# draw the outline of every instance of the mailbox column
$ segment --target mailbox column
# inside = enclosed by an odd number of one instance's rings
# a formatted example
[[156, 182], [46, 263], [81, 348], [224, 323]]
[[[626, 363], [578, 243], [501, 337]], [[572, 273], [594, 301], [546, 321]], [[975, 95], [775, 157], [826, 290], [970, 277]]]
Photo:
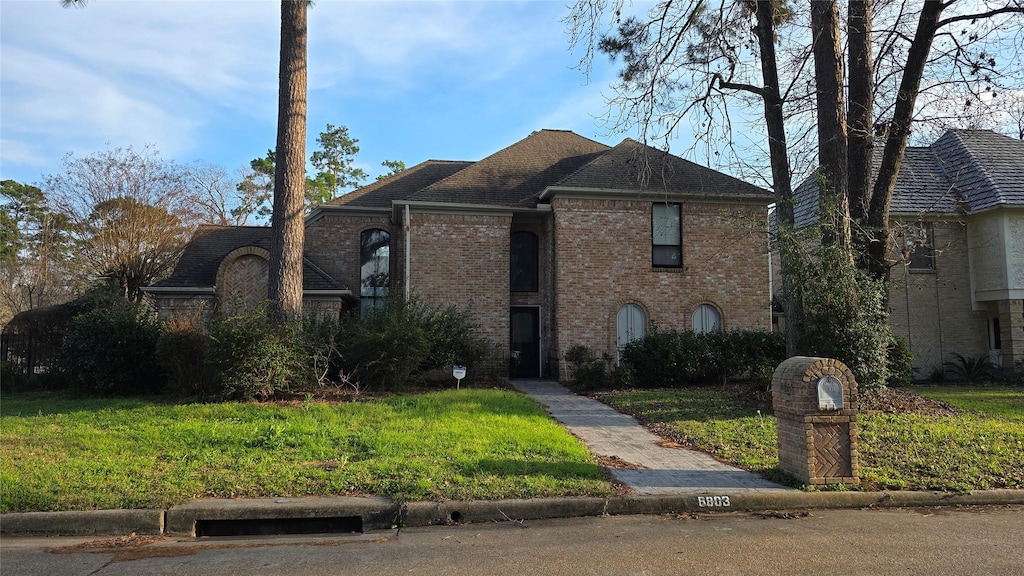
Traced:
[[842, 362], [832, 359], [812, 357], [794, 357], [785, 361], [775, 370], [772, 381], [773, 408], [778, 421], [779, 456], [781, 468], [808, 485], [843, 484], [859, 484], [859, 467], [856, 443], [857, 385], [852, 372]]

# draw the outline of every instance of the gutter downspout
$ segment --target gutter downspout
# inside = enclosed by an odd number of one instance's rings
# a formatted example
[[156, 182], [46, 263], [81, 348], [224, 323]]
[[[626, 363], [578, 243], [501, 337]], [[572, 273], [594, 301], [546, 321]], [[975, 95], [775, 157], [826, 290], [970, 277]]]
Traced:
[[407, 301], [410, 296], [410, 287], [411, 281], [410, 274], [411, 254], [410, 256], [411, 240], [411, 224], [410, 207], [407, 203], [404, 207], [405, 245], [405, 261], [404, 296]]

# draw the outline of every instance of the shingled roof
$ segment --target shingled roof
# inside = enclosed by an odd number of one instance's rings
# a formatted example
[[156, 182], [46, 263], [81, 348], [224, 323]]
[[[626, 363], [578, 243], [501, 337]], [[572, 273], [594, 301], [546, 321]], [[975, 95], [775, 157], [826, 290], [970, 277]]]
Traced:
[[[897, 179], [890, 210], [894, 214], [956, 214], [961, 211], [975, 212], [999, 206], [1024, 206], [1024, 142], [987, 130], [950, 130], [928, 147], [908, 147]], [[794, 208], [795, 223], [798, 228], [813, 223], [817, 218], [817, 187], [812, 177], [802, 183], [794, 193], [796, 204]], [[881, 158], [882, 146], [876, 146], [874, 159], [876, 170]]]
[[608, 146], [580, 136], [570, 131], [554, 130], [540, 130], [520, 141], [408, 197], [412, 201], [511, 206], [536, 204], [536, 199], [547, 187], [557, 183], [608, 150]]
[[557, 187], [595, 190], [638, 191], [646, 190], [671, 193], [703, 195], [742, 195], [768, 197], [771, 192], [725, 174], [642, 144], [632, 139], [627, 138], [617, 146], [600, 155], [575, 173], [557, 183]]
[[392, 208], [392, 201], [405, 199], [410, 195], [456, 173], [475, 163], [466, 161], [452, 161], [428, 160], [390, 177], [361, 188], [328, 202], [327, 205], [372, 208]]
[[[158, 288], [174, 287], [203, 288], [215, 286], [218, 269], [224, 258], [236, 249], [251, 246], [271, 250], [270, 227], [204, 225], [199, 227], [186, 246], [171, 276], [153, 285]], [[337, 291], [346, 289], [309, 259], [304, 257], [303, 262], [303, 290], [326, 290]]]

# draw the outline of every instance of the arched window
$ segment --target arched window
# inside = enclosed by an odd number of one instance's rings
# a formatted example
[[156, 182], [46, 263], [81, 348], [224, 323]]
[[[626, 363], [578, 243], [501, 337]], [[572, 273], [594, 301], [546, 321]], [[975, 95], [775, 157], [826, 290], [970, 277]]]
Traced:
[[692, 315], [692, 330], [699, 333], [706, 333], [721, 330], [721, 317], [719, 311], [713, 306], [709, 304], [701, 304], [695, 310]]
[[361, 286], [360, 315], [364, 316], [370, 311], [383, 306], [390, 286], [390, 270], [389, 266], [390, 234], [384, 230], [373, 229], [364, 231], [360, 234], [360, 266]]
[[531, 232], [519, 231], [511, 233], [510, 244], [510, 291], [515, 292], [538, 292], [538, 237]]
[[618, 312], [616, 318], [616, 340], [617, 350], [621, 350], [624, 346], [633, 341], [644, 337], [646, 332], [646, 315], [644, 311], [640, 306], [631, 303], [623, 306]]

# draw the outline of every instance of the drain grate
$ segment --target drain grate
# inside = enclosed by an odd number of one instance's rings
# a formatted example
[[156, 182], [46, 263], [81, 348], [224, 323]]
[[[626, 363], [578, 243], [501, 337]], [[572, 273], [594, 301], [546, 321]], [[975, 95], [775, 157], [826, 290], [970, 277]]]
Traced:
[[362, 533], [362, 518], [357, 516], [339, 517], [241, 519], [233, 520], [196, 520], [195, 531], [197, 537], [213, 537], [269, 535], [325, 534]]

